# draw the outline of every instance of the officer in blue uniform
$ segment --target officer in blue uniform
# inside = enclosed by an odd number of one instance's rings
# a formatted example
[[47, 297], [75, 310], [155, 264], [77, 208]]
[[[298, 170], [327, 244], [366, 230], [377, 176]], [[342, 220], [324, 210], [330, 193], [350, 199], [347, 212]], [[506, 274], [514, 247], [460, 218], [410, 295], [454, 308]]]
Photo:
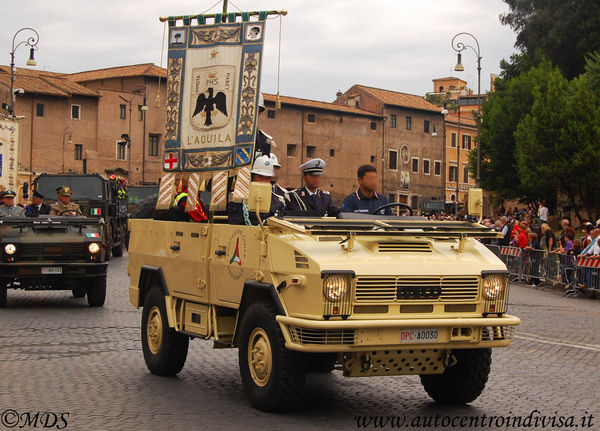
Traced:
[[25, 212], [26, 217], [37, 217], [40, 215], [46, 215], [50, 214], [51, 208], [49, 205], [43, 202], [44, 196], [35, 189], [32, 196], [32, 203], [26, 207]]
[[326, 164], [322, 159], [316, 158], [306, 162], [299, 167], [303, 174], [304, 186], [294, 190], [289, 195], [290, 199], [286, 207], [286, 211], [297, 212], [303, 212], [311, 216], [326, 217], [324, 216], [337, 217], [339, 210], [333, 203], [329, 193], [319, 189], [322, 179], [322, 175]]
[[[349, 212], [371, 214], [380, 207], [389, 203], [386, 197], [376, 192], [377, 180], [377, 171], [375, 167], [370, 165], [363, 165], [358, 168], [357, 173], [359, 188], [344, 199], [340, 212]], [[392, 209], [388, 207], [377, 212], [378, 215], [393, 215]]]

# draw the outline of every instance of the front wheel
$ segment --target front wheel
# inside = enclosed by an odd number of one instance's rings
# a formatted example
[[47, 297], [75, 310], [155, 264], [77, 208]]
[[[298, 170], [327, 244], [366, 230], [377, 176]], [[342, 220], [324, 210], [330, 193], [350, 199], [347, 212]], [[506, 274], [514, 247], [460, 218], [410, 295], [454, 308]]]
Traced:
[[168, 326], [168, 322], [164, 297], [157, 287], [152, 287], [148, 293], [144, 302], [142, 317], [141, 334], [143, 354], [147, 367], [152, 374], [163, 376], [174, 376], [182, 370], [186, 360], [189, 343], [189, 337], [176, 331]]
[[122, 243], [118, 243], [120, 244], [113, 246], [111, 250], [113, 258], [114, 257], [122, 257], [124, 252], [124, 248]]
[[7, 303], [7, 288], [4, 284], [0, 285], [0, 308], [2, 308], [6, 307]]
[[470, 349], [454, 350], [453, 353], [457, 360], [456, 364], [447, 368], [443, 374], [429, 375], [420, 375], [422, 385], [431, 398], [439, 403], [449, 405], [463, 405], [474, 401], [482, 392], [485, 387], [491, 367], [491, 349], [486, 348], [484, 349]]
[[100, 307], [104, 305], [106, 296], [106, 276], [101, 276], [93, 278], [90, 284], [87, 288], [87, 299], [89, 307]]
[[269, 303], [260, 302], [251, 305], [243, 315], [240, 329], [239, 342], [239, 366], [242, 381], [246, 395], [253, 407], [263, 411], [279, 411], [287, 409], [298, 401], [302, 393], [305, 380], [305, 372], [300, 355], [285, 348], [285, 341], [279, 325], [274, 318], [276, 314], [273, 308]]
[[72, 294], [74, 298], [81, 298], [85, 297], [86, 293], [86, 288], [81, 286], [80, 287], [76, 287], [72, 289]]

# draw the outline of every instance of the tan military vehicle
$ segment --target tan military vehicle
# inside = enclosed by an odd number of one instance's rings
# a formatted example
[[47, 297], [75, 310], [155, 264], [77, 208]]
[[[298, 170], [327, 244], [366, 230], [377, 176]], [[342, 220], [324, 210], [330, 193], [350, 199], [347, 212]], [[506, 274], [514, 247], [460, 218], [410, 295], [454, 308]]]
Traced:
[[[475, 222], [431, 222], [420, 217], [341, 214], [339, 218], [269, 218], [260, 226], [232, 226], [217, 218], [208, 224], [130, 219], [131, 238], [129, 254], [130, 302], [136, 307], [143, 307], [141, 332], [144, 358], [152, 374], [175, 375], [184, 367], [190, 338], [214, 339], [214, 348], [239, 348], [239, 369], [247, 397], [255, 408], [271, 411], [284, 409], [299, 399], [307, 371], [341, 371], [346, 377], [368, 377], [418, 374], [426, 391], [434, 400], [446, 404], [465, 404], [477, 398], [484, 388], [491, 368], [491, 347], [508, 347], [514, 327], [521, 321], [507, 314], [508, 289], [507, 272], [502, 262], [477, 239], [496, 237], [496, 233]], [[248, 204], [251, 211], [268, 211], [271, 193], [270, 185], [252, 183]], [[472, 192], [468, 204], [473, 215], [481, 211], [481, 190]]]

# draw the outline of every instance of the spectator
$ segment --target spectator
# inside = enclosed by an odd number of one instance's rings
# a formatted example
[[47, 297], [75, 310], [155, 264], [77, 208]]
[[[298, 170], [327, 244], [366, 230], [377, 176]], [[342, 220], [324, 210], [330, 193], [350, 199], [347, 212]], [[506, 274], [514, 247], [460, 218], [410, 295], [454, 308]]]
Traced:
[[594, 226], [589, 222], [587, 222], [584, 227], [585, 234], [581, 239], [581, 244], [584, 249], [590, 244], [592, 240], [591, 236], [591, 232], [594, 228]]
[[592, 248], [597, 244], [598, 238], [600, 235], [600, 229], [593, 229], [590, 233], [591, 242], [582, 250], [581, 255], [591, 255], [592, 253]]
[[541, 240], [542, 244], [542, 248], [549, 252], [553, 251], [556, 245], [556, 239], [554, 234], [552, 230], [548, 224], [544, 223], [541, 227], [542, 238]]
[[540, 242], [538, 236], [535, 232], [530, 232], [529, 231], [528, 236], [529, 243], [527, 248], [530, 249], [536, 249], [536, 250], [540, 249]]
[[526, 221], [524, 221], [519, 224], [519, 232], [515, 242], [516, 242], [516, 246], [520, 248], [525, 248], [529, 246], [529, 240], [528, 225]]
[[543, 223], [547, 223], [548, 221], [548, 216], [549, 212], [547, 207], [545, 206], [544, 202], [541, 202], [539, 206], [538, 213], [538, 217], [542, 222]]
[[565, 244], [565, 236], [567, 228], [570, 227], [570, 221], [566, 218], [561, 221], [561, 225], [562, 231], [560, 237], [559, 236], [560, 247], [564, 248]]
[[564, 239], [559, 248], [556, 252], [562, 254], [572, 254], [574, 244], [573, 244], [575, 236], [575, 230], [568, 225], [564, 231]]
[[574, 255], [575, 256], [580, 254], [582, 250], [581, 241], [578, 239], [574, 239], [573, 242], [573, 247], [568, 254], [570, 255]]
[[514, 222], [513, 226], [511, 230], [511, 241], [516, 241], [520, 231], [520, 224], [519, 220], [514, 220]]

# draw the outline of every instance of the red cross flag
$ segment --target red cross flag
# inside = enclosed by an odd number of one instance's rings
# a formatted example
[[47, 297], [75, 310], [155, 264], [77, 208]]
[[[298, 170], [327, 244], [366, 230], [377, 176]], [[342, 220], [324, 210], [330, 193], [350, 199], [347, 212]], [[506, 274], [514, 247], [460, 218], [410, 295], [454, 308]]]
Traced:
[[178, 154], [175, 152], [167, 152], [165, 153], [164, 166], [164, 170], [176, 170], [178, 167]]

